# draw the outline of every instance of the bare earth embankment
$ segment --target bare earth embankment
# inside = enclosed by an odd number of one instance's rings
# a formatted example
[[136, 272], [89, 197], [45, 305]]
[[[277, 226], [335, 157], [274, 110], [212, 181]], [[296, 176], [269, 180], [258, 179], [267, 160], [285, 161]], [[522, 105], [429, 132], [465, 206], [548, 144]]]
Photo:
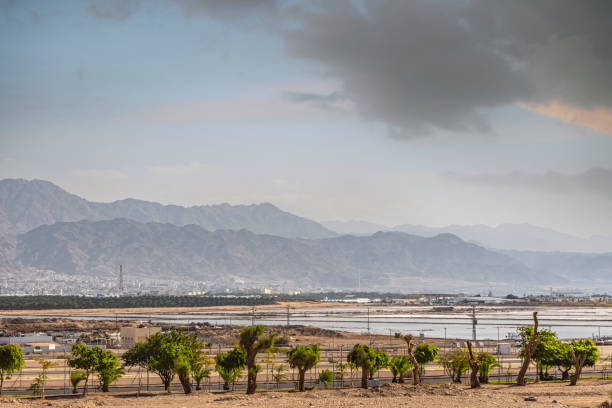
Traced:
[[[575, 387], [571, 387], [564, 383], [531, 384], [525, 387], [518, 387], [510, 385], [484, 385], [481, 389], [473, 390], [466, 385], [452, 385], [448, 384], [415, 386], [404, 384], [387, 384], [367, 390], [355, 389], [314, 390], [303, 393], [287, 392], [260, 392], [250, 397], [241, 392], [215, 393], [200, 391], [188, 396], [178, 393], [170, 395], [159, 393], [149, 393], [138, 396], [134, 393], [126, 394], [91, 394], [86, 397], [55, 397], [44, 401], [26, 398], [0, 398], [0, 406], [49, 407], [67, 408], [108, 406], [109, 407], [144, 407], [156, 408], [179, 407], [192, 408], [199, 407], [229, 407], [240, 406], [269, 408], [274, 407], [415, 407], [421, 408], [456, 407], [474, 408], [507, 407], [597, 407], [608, 398], [609, 392], [612, 388], [612, 380], [585, 380]], [[537, 401], [524, 401], [527, 396], [535, 397]]]

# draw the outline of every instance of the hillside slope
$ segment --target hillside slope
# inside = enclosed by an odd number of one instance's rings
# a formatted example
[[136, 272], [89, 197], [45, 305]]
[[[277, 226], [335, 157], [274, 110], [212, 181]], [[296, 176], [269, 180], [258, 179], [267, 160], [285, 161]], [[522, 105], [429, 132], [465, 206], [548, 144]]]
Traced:
[[179, 226], [195, 224], [209, 230], [226, 229], [236, 230], [246, 229], [256, 233], [267, 234], [293, 238], [323, 238], [338, 235], [315, 222], [283, 211], [271, 204], [233, 205], [226, 204], [186, 207], [129, 199], [106, 203], [91, 202], [69, 193], [52, 183], [40, 180], [5, 179], [0, 181], [0, 234], [5, 235], [25, 232], [42, 225], [83, 220], [97, 221], [118, 218], [125, 218], [143, 222], [171, 223]]
[[41, 269], [83, 276], [114, 276], [120, 262], [131, 276], [161, 279], [191, 279], [222, 284], [238, 279], [254, 285], [279, 284], [307, 289], [335, 288], [406, 289], [414, 289], [405, 285], [416, 285], [420, 282], [437, 282], [448, 287], [460, 286], [466, 282], [472, 285], [514, 286], [536, 283], [551, 276], [536, 276], [532, 270], [509, 256], [491, 251], [448, 234], [427, 238], [402, 233], [378, 233], [368, 237], [344, 236], [319, 240], [291, 239], [268, 235], [260, 235], [244, 230], [234, 231], [228, 230], [208, 231], [196, 225], [176, 226], [171, 224], [145, 223], [124, 219], [116, 219], [105, 221], [85, 221], [61, 223], [42, 226], [18, 236], [4, 245], [3, 263], [29, 268]]

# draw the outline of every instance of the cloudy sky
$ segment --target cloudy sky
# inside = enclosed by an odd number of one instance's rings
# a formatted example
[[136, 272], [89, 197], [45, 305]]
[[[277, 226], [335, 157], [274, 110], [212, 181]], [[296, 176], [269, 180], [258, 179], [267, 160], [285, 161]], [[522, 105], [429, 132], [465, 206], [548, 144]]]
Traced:
[[612, 233], [612, 1], [601, 1], [377, 0], [289, 1], [261, 0], [103, 0], [59, 1], [0, 0], [0, 178], [44, 178], [90, 200], [107, 201], [129, 197], [184, 205], [271, 202], [288, 211], [319, 220], [361, 219], [390, 225], [408, 223], [429, 225], [522, 223], [526, 222], [579, 235]]

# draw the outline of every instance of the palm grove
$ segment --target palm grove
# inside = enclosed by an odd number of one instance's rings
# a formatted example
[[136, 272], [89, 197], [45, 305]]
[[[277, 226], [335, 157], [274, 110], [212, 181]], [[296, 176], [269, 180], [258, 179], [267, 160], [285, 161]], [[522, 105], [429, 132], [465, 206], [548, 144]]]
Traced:
[[[223, 390], [233, 389], [236, 381], [245, 374], [247, 378], [247, 394], [253, 394], [257, 389], [257, 377], [262, 368], [257, 359], [261, 353], [274, 354], [280, 352], [286, 354], [288, 366], [297, 370], [298, 376], [296, 387], [299, 391], [305, 391], [305, 375], [321, 361], [321, 350], [318, 344], [295, 346], [289, 349], [276, 347], [274, 332], [266, 335], [264, 325], [255, 325], [242, 329], [233, 349], [217, 353], [213, 361], [205, 351], [205, 345], [196, 334], [186, 334], [176, 330], [157, 333], [122, 354], [124, 365], [120, 365], [119, 360], [112, 352], [95, 346], [90, 347], [80, 344], [73, 345], [71, 355], [66, 358], [67, 364], [74, 370], [69, 374], [74, 394], [82, 383], [84, 396], [88, 391], [91, 377], [96, 374], [101, 391], [108, 392], [111, 384], [123, 375], [126, 367], [140, 367], [158, 375], [166, 391], [170, 392], [173, 381], [178, 378], [185, 394], [191, 393], [193, 384], [198, 391], [204, 378], [210, 378], [213, 366], [223, 380]], [[427, 363], [437, 362], [454, 382], [460, 383], [463, 376], [469, 371], [471, 388], [476, 388], [489, 381], [489, 371], [499, 365], [494, 356], [486, 352], [475, 353], [469, 341], [467, 349], [455, 348], [440, 355], [437, 346], [424, 343], [416, 345], [413, 336], [400, 336], [407, 344], [406, 352], [392, 356], [367, 344], [355, 344], [346, 357], [346, 363], [329, 359], [338, 369], [334, 371], [322, 370], [318, 381], [326, 387], [333, 381], [338, 381], [342, 386], [347, 366], [352, 370], [361, 372], [361, 387], [368, 388], [369, 382], [378, 371], [388, 368], [393, 376], [392, 382], [402, 383], [408, 375], [415, 385], [422, 383]], [[579, 339], [566, 343], [560, 342], [555, 333], [549, 330], [538, 330], [537, 316], [534, 312], [534, 327], [519, 327], [518, 332], [522, 344], [520, 355], [523, 361], [516, 380], [517, 385], [524, 385], [526, 368], [532, 363], [536, 368], [535, 381], [554, 379], [548, 374], [551, 368], [556, 367], [561, 371], [563, 380], [570, 379], [570, 385], [576, 385], [585, 366], [593, 366], [599, 359], [598, 349], [591, 339]], [[0, 346], [0, 396], [5, 380], [25, 366], [21, 350], [15, 345]], [[31, 390], [44, 398], [47, 370], [55, 364], [42, 359], [35, 359], [40, 363], [42, 371], [31, 386]], [[284, 378], [284, 368], [280, 364], [273, 376], [278, 385]]]

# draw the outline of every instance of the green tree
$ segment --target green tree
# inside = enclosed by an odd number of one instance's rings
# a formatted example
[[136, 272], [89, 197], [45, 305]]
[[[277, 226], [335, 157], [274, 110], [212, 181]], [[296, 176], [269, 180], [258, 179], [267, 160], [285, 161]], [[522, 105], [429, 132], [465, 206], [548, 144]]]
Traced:
[[388, 367], [390, 359], [387, 353], [381, 350], [376, 350], [376, 357], [372, 363], [369, 368], [369, 378], [372, 379], [375, 374], [380, 370], [384, 368]]
[[202, 358], [203, 352], [203, 344], [198, 339], [197, 334], [189, 335], [173, 330], [174, 331], [160, 332], [151, 336], [144, 342], [138, 343], [132, 348], [127, 351], [122, 356], [125, 362], [126, 366], [139, 366], [153, 372], [159, 376], [167, 393], [171, 392], [170, 384], [179, 370], [179, 376], [185, 392], [190, 392], [190, 386], [186, 387], [187, 383], [186, 380], [190, 375], [192, 368]]
[[299, 345], [287, 352], [289, 364], [291, 368], [298, 368], [298, 390], [303, 393], [304, 387], [305, 373], [316, 365], [320, 360], [320, 348], [318, 344], [303, 346]]
[[477, 358], [479, 366], [479, 381], [484, 384], [487, 384], [489, 381], [489, 374], [490, 370], [498, 366], [497, 360], [494, 356], [487, 352], [482, 352], [478, 354]]
[[553, 366], [557, 366], [561, 372], [562, 376], [562, 380], [569, 380], [569, 372], [573, 367], [573, 362], [570, 353], [571, 344], [565, 343], [557, 342], [554, 355], [552, 359], [546, 361], [546, 364]]
[[[534, 325], [531, 331], [531, 335], [523, 338], [523, 348], [522, 346], [523, 354], [523, 360], [516, 379], [516, 384], [520, 386], [525, 386], [526, 382], [525, 377], [530, 363], [533, 355], [537, 346], [539, 338], [539, 330], [538, 332], [539, 322], [537, 316], [537, 310], [533, 314]], [[525, 332], [524, 328], [519, 328], [519, 335]]]
[[189, 394], [192, 392], [191, 381], [191, 376], [192, 370], [188, 355], [184, 346], [180, 345], [171, 345], [174, 349], [175, 356], [174, 361], [174, 367], [185, 394]]
[[201, 383], [204, 378], [209, 378], [211, 373], [211, 369], [205, 368], [203, 365], [199, 365], [193, 369], [193, 376], [196, 383], [196, 390], [201, 390]]
[[574, 374], [570, 381], [570, 385], [576, 385], [581, 375], [582, 370], [584, 366], [594, 366], [599, 358], [599, 353], [598, 349], [591, 339], [582, 339], [578, 340], [574, 340], [568, 345], [570, 346], [569, 351], [575, 370]]
[[70, 381], [72, 385], [73, 389], [71, 393], [76, 394], [78, 393], [78, 385], [83, 381], [86, 379], [86, 374], [83, 372], [79, 370], [75, 370], [71, 372], [70, 377]]
[[410, 358], [407, 356], [394, 356], [391, 360], [389, 364], [393, 378], [392, 382], [404, 383], [404, 376], [407, 371], [411, 368], [412, 364]]
[[428, 344], [424, 343], [415, 347], [414, 352], [414, 356], [418, 364], [419, 378], [419, 382], [422, 382], [422, 378], [425, 372], [425, 364], [429, 363], [434, 361], [438, 355], [439, 351], [438, 347]]
[[438, 358], [438, 362], [441, 364], [445, 371], [451, 378], [453, 382], [457, 383], [461, 383], [461, 378], [465, 372], [469, 367], [469, 355], [465, 350], [461, 349], [453, 349], [443, 354]]
[[327, 369], [324, 369], [319, 375], [319, 381], [325, 385], [326, 389], [333, 379], [333, 374], [331, 370]]
[[95, 369], [98, 374], [98, 378], [103, 392], [108, 392], [110, 384], [120, 378], [124, 373], [124, 369], [119, 366], [119, 362], [116, 356], [110, 350], [104, 351], [94, 345], [93, 352], [97, 354], [96, 358], [97, 362]]
[[100, 347], [94, 346], [90, 348], [82, 344], [76, 344], [72, 346], [72, 356], [67, 359], [67, 362], [69, 366], [75, 369], [83, 370], [85, 374], [85, 383], [83, 395], [87, 394], [88, 380], [91, 373], [94, 372], [99, 363], [100, 352], [94, 351], [96, 349], [101, 351]]
[[[556, 333], [547, 329], [543, 329], [539, 331], [536, 347], [531, 357], [536, 366], [536, 382], [538, 379], [543, 380], [545, 375], [544, 372], [551, 366], [547, 363], [554, 359], [558, 350], [558, 342]], [[533, 337], [534, 329], [533, 327], [520, 327], [517, 329], [522, 345], [520, 355], [521, 359], [525, 357], [525, 350], [529, 340]]]
[[2, 395], [3, 386], [5, 379], [10, 379], [13, 373], [21, 370], [25, 363], [21, 350], [16, 344], [9, 344], [8, 345], [0, 346], [0, 395]]
[[373, 348], [368, 345], [356, 344], [347, 356], [347, 361], [357, 367], [361, 368], [362, 372], [361, 385], [362, 388], [367, 389], [368, 387], [368, 376], [370, 368], [375, 362], [377, 353]]
[[403, 338], [407, 345], [408, 350], [408, 355], [412, 363], [413, 384], [416, 385], [420, 383], [419, 374], [419, 364], [415, 357], [414, 352], [414, 348], [415, 344], [413, 340], [414, 340], [414, 336], [407, 334]]
[[274, 343], [274, 334], [267, 336], [263, 336], [264, 332], [264, 325], [256, 325], [248, 327], [242, 329], [240, 333], [239, 346], [245, 351], [247, 358], [247, 394], [251, 394], [255, 393], [257, 386], [257, 373], [261, 370], [261, 366], [256, 363], [256, 358], [258, 353], [264, 351], [273, 347]]
[[58, 363], [40, 358], [32, 358], [36, 361], [41, 365], [42, 371], [35, 379], [33, 383], [30, 385], [30, 389], [35, 395], [40, 395], [43, 400], [45, 396], [46, 383], [48, 379], [47, 371], [51, 368], [56, 367]]
[[216, 364], [215, 368], [224, 381], [223, 390], [229, 390], [229, 384], [234, 383], [236, 379], [240, 377], [244, 368], [246, 367], [247, 357], [243, 349], [236, 347], [227, 353], [220, 353], [215, 356], [215, 360]]

